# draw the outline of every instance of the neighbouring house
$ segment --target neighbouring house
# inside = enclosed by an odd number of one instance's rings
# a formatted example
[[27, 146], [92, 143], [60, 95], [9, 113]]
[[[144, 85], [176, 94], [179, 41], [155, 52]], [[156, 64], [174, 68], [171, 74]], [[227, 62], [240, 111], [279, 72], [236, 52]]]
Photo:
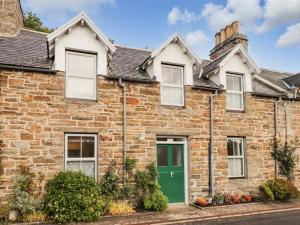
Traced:
[[[85, 13], [81, 13], [50, 34], [45, 34], [23, 28], [22, 10], [18, 0], [2, 0], [0, 7], [1, 18], [0, 25], [0, 71], [1, 93], [0, 97], [1, 145], [1, 163], [3, 170], [0, 185], [0, 198], [4, 199], [11, 193], [13, 181], [19, 165], [28, 165], [33, 172], [42, 172], [46, 181], [62, 170], [80, 170], [99, 181], [112, 160], [116, 160], [119, 172], [122, 176], [124, 157], [137, 158], [137, 165], [141, 170], [148, 162], [156, 161], [159, 172], [159, 182], [171, 203], [180, 202], [187, 203], [197, 196], [202, 196], [218, 192], [237, 193], [255, 192], [260, 184], [276, 174], [275, 163], [271, 155], [274, 139], [283, 140], [291, 140], [300, 135], [300, 106], [298, 90], [300, 86], [300, 75], [260, 68], [248, 53], [248, 37], [240, 32], [237, 20], [216, 34], [216, 45], [211, 51], [209, 60], [199, 58], [180, 35], [176, 33], [154, 50], [140, 49], [112, 44], [108, 39]], [[300, 189], [300, 162], [293, 176], [296, 186]]]

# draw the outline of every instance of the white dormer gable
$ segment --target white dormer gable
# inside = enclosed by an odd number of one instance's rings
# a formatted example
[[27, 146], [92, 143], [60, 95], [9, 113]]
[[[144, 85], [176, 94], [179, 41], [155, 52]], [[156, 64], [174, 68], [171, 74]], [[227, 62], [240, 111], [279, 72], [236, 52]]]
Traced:
[[153, 77], [155, 76], [157, 81], [161, 83], [162, 77], [161, 78], [162, 69], [162, 64], [178, 65], [183, 67], [184, 75], [184, 84], [189, 85], [193, 85], [193, 68], [196, 63], [201, 63], [201, 61], [198, 57], [187, 44], [184, 40], [179, 33], [176, 33], [171, 36], [158, 48], [153, 51], [150, 56], [147, 60], [142, 66], [143, 69], [146, 69], [149, 74]]
[[75, 17], [59, 28], [51, 33], [47, 37], [49, 56], [54, 58], [54, 70], [65, 71], [66, 65], [66, 51], [70, 50], [82, 52], [92, 53], [97, 55], [97, 74], [107, 75], [107, 64], [116, 48], [113, 45], [97, 27], [87, 15], [83, 11]]
[[210, 75], [210, 79], [219, 85], [223, 85], [226, 90], [226, 75], [227, 73], [242, 75], [243, 79], [243, 88], [244, 92], [252, 92], [252, 80], [255, 74], [259, 74], [261, 70], [252, 59], [245, 48], [240, 44], [236, 45], [229, 53], [225, 53], [226, 57], [220, 62], [217, 68], [214, 73]]

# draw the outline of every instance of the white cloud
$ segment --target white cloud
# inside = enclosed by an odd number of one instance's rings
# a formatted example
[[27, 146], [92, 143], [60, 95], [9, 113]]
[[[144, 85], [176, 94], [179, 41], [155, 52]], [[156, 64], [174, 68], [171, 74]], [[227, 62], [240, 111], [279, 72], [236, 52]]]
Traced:
[[177, 7], [173, 7], [173, 8], [168, 14], [168, 21], [169, 25], [173, 25], [177, 23], [177, 22], [181, 22], [188, 23], [197, 20], [197, 15], [196, 17], [195, 13], [191, 12], [186, 9], [183, 11], [182, 11]]
[[297, 20], [300, 19], [300, 0], [266, 0], [264, 7], [264, 11], [263, 15], [264, 21], [257, 29], [258, 32], [264, 32], [282, 25], [285, 25], [292, 22]]
[[223, 27], [229, 23], [235, 20], [239, 20], [243, 26], [242, 28], [247, 31], [252, 29], [256, 24], [257, 20], [262, 16], [262, 10], [259, 4], [260, 0], [227, 0], [226, 5], [222, 5], [211, 3], [205, 4], [203, 9], [201, 12], [201, 17], [205, 18], [208, 22], [209, 26], [212, 30], [216, 31]]
[[38, 15], [48, 19], [51, 21], [59, 21], [59, 22], [63, 21], [68, 17], [68, 13], [77, 13], [84, 10], [88, 13], [93, 13], [97, 12], [102, 5], [107, 4], [114, 5], [116, 0], [23, 0], [23, 4], [25, 7], [27, 9]]
[[286, 32], [280, 36], [280, 37], [277, 41], [276, 45], [278, 46], [276, 47], [283, 47], [295, 45], [300, 46], [300, 23], [298, 23], [287, 27]]
[[186, 37], [185, 38], [188, 44], [191, 45], [200, 45], [206, 43], [208, 39], [206, 35], [200, 30], [198, 30], [196, 31], [187, 33]]

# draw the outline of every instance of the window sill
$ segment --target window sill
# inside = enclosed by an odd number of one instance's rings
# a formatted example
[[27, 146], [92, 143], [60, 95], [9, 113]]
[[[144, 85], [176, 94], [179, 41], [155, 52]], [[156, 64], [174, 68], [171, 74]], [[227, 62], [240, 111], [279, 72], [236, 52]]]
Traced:
[[172, 109], [183, 109], [186, 107], [183, 105], [165, 105], [161, 104], [160, 107]]
[[233, 180], [242, 179], [246, 179], [246, 177], [244, 176], [241, 176], [237, 177], [228, 177], [229, 180]]
[[64, 98], [64, 102], [71, 103], [96, 103], [97, 101], [98, 100], [89, 99], [85, 99], [69, 98]]
[[233, 113], [245, 113], [245, 110], [239, 110], [227, 109], [226, 112]]

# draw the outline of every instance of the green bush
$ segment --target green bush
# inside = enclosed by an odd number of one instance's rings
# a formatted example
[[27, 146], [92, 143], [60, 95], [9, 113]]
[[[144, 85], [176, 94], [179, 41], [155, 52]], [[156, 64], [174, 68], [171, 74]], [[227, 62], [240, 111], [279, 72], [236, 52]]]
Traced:
[[115, 199], [115, 200], [120, 198], [121, 193], [121, 189], [119, 185], [120, 178], [119, 177], [119, 176], [115, 174], [115, 168], [116, 164], [115, 161], [112, 161], [106, 172], [102, 178], [100, 183], [101, 193], [105, 198]]
[[9, 208], [8, 204], [0, 204], [0, 224], [5, 223], [8, 221], [8, 216]]
[[275, 200], [283, 201], [288, 199], [297, 197], [299, 193], [299, 192], [296, 187], [295, 187], [291, 181], [289, 181], [281, 179], [271, 179], [273, 180], [268, 180], [266, 183], [267, 185], [271, 190], [274, 196]]
[[166, 196], [160, 191], [160, 187], [157, 180], [157, 176], [158, 174], [157, 169], [155, 163], [151, 163], [147, 166], [145, 171], [137, 171], [136, 176], [135, 174], [136, 190], [136, 194], [138, 205], [148, 210], [159, 211], [164, 211], [167, 207], [168, 200]]
[[61, 172], [48, 182], [45, 189], [45, 211], [49, 218], [56, 222], [63, 223], [77, 221], [83, 221], [85, 222], [90, 221], [97, 220], [104, 211], [105, 207], [104, 203], [100, 195], [100, 189], [98, 185], [93, 178], [87, 176], [80, 172], [64, 171]]
[[155, 211], [163, 212], [163, 211], [167, 209], [168, 205], [168, 198], [160, 191], [155, 191], [155, 192], [151, 194], [144, 199], [144, 208], [148, 210]]
[[16, 210], [18, 214], [18, 220], [23, 220], [25, 216], [39, 210], [41, 210], [41, 205], [42, 200], [39, 195], [38, 196], [35, 192], [35, 186], [33, 182], [33, 178], [36, 176], [30, 171], [29, 167], [24, 166], [20, 166], [20, 171], [18, 175], [14, 178], [13, 193], [10, 199], [9, 204], [9, 208], [13, 210]]
[[268, 185], [267, 184], [263, 184], [260, 186], [261, 198], [264, 200], [269, 200], [274, 201], [275, 199], [272, 191]]

